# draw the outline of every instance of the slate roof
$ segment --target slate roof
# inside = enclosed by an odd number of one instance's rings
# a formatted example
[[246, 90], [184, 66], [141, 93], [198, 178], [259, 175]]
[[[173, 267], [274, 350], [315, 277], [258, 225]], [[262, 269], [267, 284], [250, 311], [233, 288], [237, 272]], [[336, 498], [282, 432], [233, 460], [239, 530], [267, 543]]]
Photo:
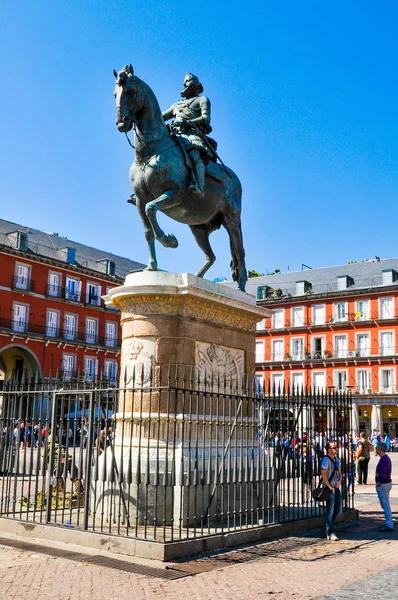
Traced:
[[75, 249], [75, 266], [95, 271], [102, 275], [106, 275], [105, 263], [97, 262], [106, 259], [115, 262], [115, 277], [124, 278], [129, 272], [133, 271], [142, 270], [146, 265], [126, 258], [115, 255], [110, 252], [96, 249], [78, 242], [73, 241], [57, 234], [52, 234], [4, 220], [0, 219], [0, 245], [7, 246], [11, 248], [15, 248], [15, 236], [9, 235], [15, 232], [27, 233], [28, 237], [28, 247], [27, 252], [36, 255], [63, 262], [67, 265], [66, 256], [64, 249], [69, 248]]
[[[346, 289], [352, 291], [386, 286], [383, 283], [383, 271], [392, 270], [398, 272], [398, 258], [390, 258], [392, 259], [371, 260], [350, 264], [282, 273], [254, 278], [250, 278], [247, 283], [246, 289], [249, 294], [256, 296], [258, 286], [269, 286], [275, 290], [281, 288], [283, 295], [290, 294], [294, 297], [298, 295], [296, 291], [296, 282], [301, 281], [308, 281], [312, 286], [312, 294], [324, 294], [338, 292], [338, 276], [347, 276], [351, 278], [351, 285]], [[398, 286], [398, 280], [395, 280], [390, 286]]]

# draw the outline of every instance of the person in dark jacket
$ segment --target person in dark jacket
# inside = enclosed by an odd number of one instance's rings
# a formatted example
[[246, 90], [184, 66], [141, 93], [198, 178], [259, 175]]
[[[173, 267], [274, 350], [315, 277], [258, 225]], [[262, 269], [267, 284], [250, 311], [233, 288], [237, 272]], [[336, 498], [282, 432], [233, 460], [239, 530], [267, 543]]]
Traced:
[[382, 508], [384, 512], [385, 520], [385, 524], [380, 527], [378, 531], [386, 532], [390, 532], [394, 531], [394, 527], [391, 508], [389, 500], [389, 496], [392, 485], [392, 463], [390, 458], [387, 453], [387, 445], [383, 442], [379, 442], [376, 447], [376, 451], [380, 459], [376, 468], [376, 491]]

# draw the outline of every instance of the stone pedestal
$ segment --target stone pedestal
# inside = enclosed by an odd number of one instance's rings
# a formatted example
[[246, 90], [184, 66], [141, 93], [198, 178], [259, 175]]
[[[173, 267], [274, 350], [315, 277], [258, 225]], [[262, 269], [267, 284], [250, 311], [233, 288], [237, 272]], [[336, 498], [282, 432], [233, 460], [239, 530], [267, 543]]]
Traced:
[[[121, 313], [122, 335], [119, 408], [116, 417], [116, 438], [114, 448], [101, 457], [103, 482], [107, 479], [114, 465], [127, 495], [122, 501], [132, 505], [138, 522], [188, 526], [198, 517], [198, 503], [203, 508], [207, 501], [209, 513], [216, 515], [218, 502], [224, 514], [233, 510], [226, 502], [230, 495], [226, 490], [227, 482], [248, 481], [248, 468], [259, 482], [260, 459], [254, 458], [254, 451], [258, 452], [258, 444], [255, 440], [255, 416], [252, 402], [248, 401], [243, 389], [248, 385], [246, 375], [254, 376], [256, 324], [271, 314], [269, 310], [257, 307], [255, 299], [237, 290], [187, 274], [144, 271], [128, 275], [124, 285], [113, 289], [105, 299], [106, 304], [118, 307]], [[246, 495], [246, 500], [253, 506], [253, 498]], [[262, 465], [262, 477], [268, 477]], [[115, 501], [121, 506], [116, 494]], [[243, 499], [239, 499], [241, 509]]]

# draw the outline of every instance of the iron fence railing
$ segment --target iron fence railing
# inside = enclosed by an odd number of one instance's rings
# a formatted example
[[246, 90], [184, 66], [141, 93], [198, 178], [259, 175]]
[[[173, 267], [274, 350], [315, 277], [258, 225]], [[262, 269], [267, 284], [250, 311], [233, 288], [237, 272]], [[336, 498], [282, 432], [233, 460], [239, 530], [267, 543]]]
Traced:
[[0, 395], [0, 516], [32, 522], [59, 524], [92, 531], [166, 542], [212, 535], [322, 515], [325, 507], [312, 501], [311, 492], [317, 478], [326, 440], [333, 438], [338, 442], [343, 471], [343, 496], [345, 509], [353, 506], [353, 466], [350, 442], [351, 420], [351, 396], [338, 393], [316, 394], [285, 390], [280, 393], [263, 393], [254, 378], [198, 375], [197, 371], [184, 367], [148, 368], [142, 365], [138, 371], [126, 374], [123, 388], [115, 389], [106, 384], [89, 385], [75, 382], [4, 382]]

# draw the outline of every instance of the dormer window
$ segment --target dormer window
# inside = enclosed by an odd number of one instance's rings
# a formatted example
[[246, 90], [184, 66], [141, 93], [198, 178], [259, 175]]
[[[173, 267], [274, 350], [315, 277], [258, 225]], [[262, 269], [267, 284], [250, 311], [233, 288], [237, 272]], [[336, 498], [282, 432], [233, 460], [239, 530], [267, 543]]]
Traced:
[[342, 275], [337, 277], [337, 289], [340, 290], [344, 290], [349, 288], [349, 287], [353, 285], [354, 281], [351, 277], [346, 275]]
[[19, 250], [23, 251], [27, 251], [28, 247], [28, 235], [25, 233], [21, 232], [17, 232], [16, 243], [16, 248]]
[[397, 278], [397, 272], [393, 269], [388, 269], [386, 270], [382, 270], [383, 284], [383, 285], [387, 285], [391, 284], [395, 282]]
[[310, 282], [303, 280], [296, 282], [296, 295], [300, 296], [312, 290], [312, 285]]
[[76, 250], [73, 248], [67, 247], [66, 250], [66, 262], [69, 264], [75, 264], [76, 254]]
[[257, 296], [256, 294], [257, 300], [259, 300], [266, 299], [270, 297], [272, 288], [269, 286], [258, 286], [257, 289]]

